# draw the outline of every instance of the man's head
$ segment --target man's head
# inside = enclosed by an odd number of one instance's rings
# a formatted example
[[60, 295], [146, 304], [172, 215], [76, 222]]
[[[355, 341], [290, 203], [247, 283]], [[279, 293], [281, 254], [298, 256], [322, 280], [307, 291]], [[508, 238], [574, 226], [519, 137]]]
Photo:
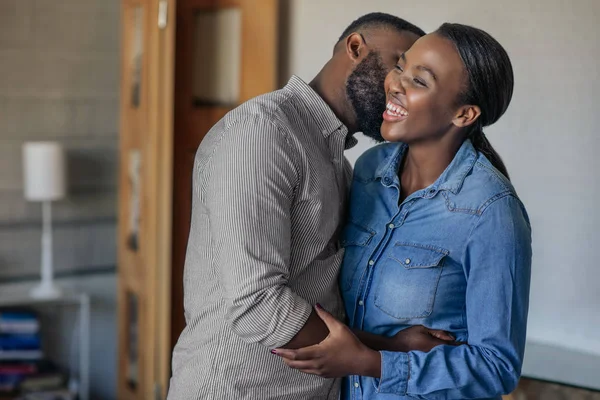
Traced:
[[384, 83], [386, 75], [395, 65], [399, 58], [417, 39], [426, 34], [421, 29], [400, 18], [385, 13], [372, 13], [363, 16], [351, 23], [344, 31], [334, 48], [334, 52], [327, 75], [324, 79], [336, 80], [344, 77], [344, 98], [343, 113], [347, 119], [346, 123], [351, 131], [359, 131], [376, 140], [382, 141], [380, 130], [383, 119], [382, 115], [385, 109], [385, 100]]

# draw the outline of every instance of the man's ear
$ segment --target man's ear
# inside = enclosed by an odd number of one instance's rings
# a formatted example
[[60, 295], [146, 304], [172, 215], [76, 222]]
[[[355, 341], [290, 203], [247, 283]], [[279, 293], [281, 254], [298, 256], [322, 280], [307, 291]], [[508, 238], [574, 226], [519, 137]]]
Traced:
[[479, 106], [473, 105], [464, 105], [459, 108], [452, 122], [456, 127], [463, 128], [471, 125], [479, 118], [481, 114], [481, 110]]
[[352, 33], [346, 38], [345, 43], [345, 48], [347, 56], [353, 61], [356, 62], [360, 61], [368, 52], [365, 41], [362, 35], [358, 33]]

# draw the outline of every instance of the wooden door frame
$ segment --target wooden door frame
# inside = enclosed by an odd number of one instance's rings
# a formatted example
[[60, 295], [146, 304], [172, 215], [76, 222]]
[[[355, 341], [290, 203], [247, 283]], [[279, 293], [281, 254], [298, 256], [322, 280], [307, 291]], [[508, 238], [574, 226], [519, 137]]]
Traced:
[[[167, 0], [167, 24], [162, 30], [158, 26], [158, 13], [160, 0], [121, 0], [122, 13], [121, 80], [121, 97], [119, 202], [118, 255], [119, 276], [118, 281], [118, 372], [117, 392], [119, 400], [165, 398], [170, 374], [171, 341], [170, 336], [170, 313], [171, 251], [173, 135], [173, 91], [176, 0]], [[127, 219], [129, 210], [128, 165], [129, 151], [135, 147], [142, 153], [140, 205], [140, 247], [137, 253], [131, 252], [126, 245], [128, 230]], [[131, 109], [131, 88], [130, 59], [133, 28], [128, 27], [135, 6], [143, 6], [143, 54], [140, 107], [136, 110]], [[128, 317], [127, 295], [130, 291], [138, 296], [138, 323], [139, 329], [138, 346], [139, 386], [133, 390], [127, 382]], [[137, 126], [137, 131], [132, 134], [132, 125]]]
[[153, 395], [165, 399], [171, 372], [171, 313], [172, 229], [172, 216], [174, 116], [175, 42], [177, 0], [167, 0], [167, 17], [166, 26], [158, 28], [158, 20], [159, 0], [154, 0], [153, 15], [154, 27], [150, 40], [152, 48], [157, 50], [150, 55], [150, 64], [156, 67], [149, 70], [152, 90], [149, 103], [152, 110], [157, 111], [149, 116], [153, 118], [148, 131], [149, 136], [148, 163], [152, 166], [152, 170], [148, 169], [149, 176], [147, 180], [150, 195], [147, 201], [149, 207], [148, 214], [152, 216], [152, 227], [153, 237], [148, 239], [153, 245], [153, 252], [150, 258], [153, 265], [153, 275], [149, 282], [150, 292], [154, 294], [149, 302], [152, 318], [150, 325], [153, 331], [152, 340], [149, 341], [147, 349], [154, 352], [152, 362], [147, 365], [148, 376], [152, 376], [154, 384]]
[[[270, 46], [266, 49], [250, 40], [242, 48], [242, 60], [240, 102], [277, 87], [277, 28], [278, 0], [122, 0], [121, 98], [118, 254], [119, 275], [118, 284], [119, 351], [118, 396], [119, 400], [165, 398], [171, 373], [171, 351], [184, 325], [182, 296], [183, 270], [190, 218], [182, 224], [180, 210], [191, 210], [191, 199], [177, 190], [178, 182], [191, 183], [191, 170], [181, 169], [180, 149], [195, 149], [202, 137], [230, 108], [194, 109], [192, 99], [193, 61], [189, 58], [193, 53], [194, 10], [227, 7], [242, 7], [242, 36], [249, 34]], [[140, 247], [137, 252], [130, 251], [127, 246], [130, 189], [128, 185], [128, 164], [130, 149], [139, 149], [142, 155], [140, 207]], [[131, 10], [138, 5], [144, 6], [143, 62], [141, 84], [141, 103], [138, 109], [131, 108], [131, 87], [130, 60], [132, 37]], [[139, 337], [138, 341], [139, 383], [137, 390], [132, 390], [126, 380], [128, 333], [127, 295], [130, 291], [138, 296]], [[161, 29], [158, 25], [159, 3], [167, 4], [167, 25]]]

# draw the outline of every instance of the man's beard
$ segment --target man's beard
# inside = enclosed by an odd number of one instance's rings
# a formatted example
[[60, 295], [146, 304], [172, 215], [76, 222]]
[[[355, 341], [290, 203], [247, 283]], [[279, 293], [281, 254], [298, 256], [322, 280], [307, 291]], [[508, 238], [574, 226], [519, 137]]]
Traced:
[[378, 142], [385, 141], [381, 134], [381, 126], [383, 122], [383, 114], [386, 104], [386, 98], [384, 86], [387, 70], [384, 65], [379, 54], [372, 50], [356, 67], [349, 77], [346, 83], [346, 92], [349, 100], [355, 112], [359, 131]]

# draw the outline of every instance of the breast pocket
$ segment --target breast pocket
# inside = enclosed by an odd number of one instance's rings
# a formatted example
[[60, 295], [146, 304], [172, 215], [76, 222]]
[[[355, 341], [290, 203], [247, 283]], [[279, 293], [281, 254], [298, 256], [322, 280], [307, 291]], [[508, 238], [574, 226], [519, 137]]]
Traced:
[[375, 287], [375, 304], [380, 310], [393, 317], [401, 320], [428, 317], [432, 312], [438, 285], [442, 272], [445, 257], [449, 254], [447, 250], [434, 246], [406, 243], [397, 243], [385, 256]]
[[363, 271], [366, 267], [367, 249], [375, 233], [370, 229], [352, 221], [346, 225], [343, 235], [342, 242], [345, 252], [339, 279], [341, 288], [346, 291], [351, 288], [356, 275], [358, 271]]

